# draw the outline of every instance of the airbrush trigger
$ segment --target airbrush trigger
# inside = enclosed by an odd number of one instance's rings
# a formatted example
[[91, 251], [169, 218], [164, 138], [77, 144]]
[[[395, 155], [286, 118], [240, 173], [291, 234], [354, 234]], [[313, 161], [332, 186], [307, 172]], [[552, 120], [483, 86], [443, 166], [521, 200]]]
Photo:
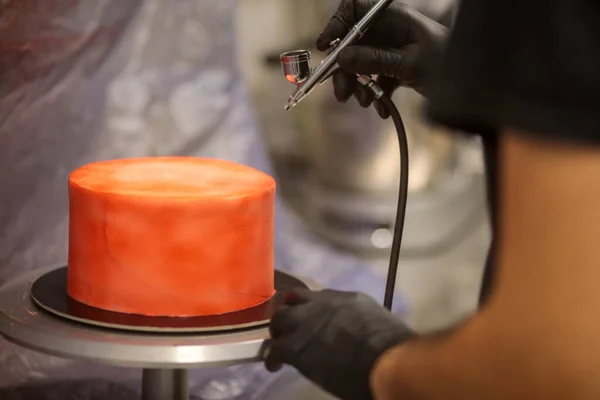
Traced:
[[[320, 81], [318, 85], [323, 85], [336, 71], [340, 69], [339, 65], [336, 62], [331, 68], [323, 77]], [[339, 38], [330, 42], [330, 46], [328, 50], [328, 55], [335, 50], [340, 43], [341, 43], [341, 39]]]
[[330, 46], [328, 50], [330, 51], [335, 49], [339, 44], [342, 41], [340, 40], [342, 39], [338, 38], [329, 43]]
[[[360, 84], [372, 90], [374, 94], [376, 99], [381, 98], [385, 93], [371, 76], [365, 75], [357, 74], [357, 79]], [[323, 84], [337, 71], [342, 68], [336, 63], [325, 75], [319, 83], [319, 86]], [[330, 42], [330, 47], [328, 50], [328, 54], [335, 50], [336, 47], [340, 44], [341, 40], [339, 38]]]

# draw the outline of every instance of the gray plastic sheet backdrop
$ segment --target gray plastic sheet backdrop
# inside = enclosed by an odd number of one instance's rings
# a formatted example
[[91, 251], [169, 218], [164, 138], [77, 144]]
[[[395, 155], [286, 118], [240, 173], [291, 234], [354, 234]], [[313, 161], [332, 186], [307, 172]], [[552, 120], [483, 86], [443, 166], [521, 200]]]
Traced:
[[[68, 225], [67, 177], [71, 170], [91, 161], [122, 157], [167, 155], [209, 156], [232, 160], [271, 173], [268, 156], [236, 66], [235, 0], [0, 0], [0, 286], [5, 285], [26, 272], [66, 261]], [[53, 357], [20, 348], [2, 340], [0, 346], [0, 399], [132, 399], [139, 397], [141, 370], [117, 368]], [[311, 278], [326, 286], [343, 289], [359, 289], [381, 300], [385, 283], [364, 262], [333, 250], [317, 239], [278, 200], [276, 220], [276, 261], [278, 268]], [[304, 383], [290, 367], [277, 374], [267, 373], [260, 362], [236, 367], [194, 370], [191, 374], [192, 397], [208, 400], [281, 398], [276, 393]]]

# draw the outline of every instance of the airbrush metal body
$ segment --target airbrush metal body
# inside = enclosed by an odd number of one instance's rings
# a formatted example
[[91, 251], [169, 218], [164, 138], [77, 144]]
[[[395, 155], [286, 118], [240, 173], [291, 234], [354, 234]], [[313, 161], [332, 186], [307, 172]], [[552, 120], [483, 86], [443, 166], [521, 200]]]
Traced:
[[[314, 70], [312, 69], [310, 52], [306, 50], [297, 50], [281, 54], [281, 62], [284, 75], [288, 81], [297, 85], [297, 89], [289, 98], [285, 106], [286, 111], [290, 109], [296, 105], [308, 95], [317, 86], [324, 83], [339, 67], [337, 64], [337, 59], [341, 51], [361, 38], [375, 18], [392, 3], [393, 0], [379, 0], [349, 32], [342, 40], [337, 40], [333, 42], [331, 51]], [[375, 92], [379, 98], [384, 93], [374, 83], [374, 82], [369, 76], [357, 76], [358, 79], [361, 84], [371, 87]]]

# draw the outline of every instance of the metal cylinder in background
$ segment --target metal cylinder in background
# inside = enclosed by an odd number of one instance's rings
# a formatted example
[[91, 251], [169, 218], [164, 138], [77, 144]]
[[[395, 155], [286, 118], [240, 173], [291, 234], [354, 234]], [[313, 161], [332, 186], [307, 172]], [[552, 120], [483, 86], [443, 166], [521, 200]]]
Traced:
[[[400, 173], [400, 166], [396, 133], [390, 120], [382, 120], [373, 108], [363, 109], [353, 99], [343, 104], [337, 102], [330, 91], [322, 90], [313, 92], [311, 102], [302, 103], [303, 108], [296, 110], [295, 118], [307, 150], [307, 155], [314, 174], [313, 178], [325, 184], [353, 192], [368, 192], [382, 194], [396, 191]], [[398, 105], [405, 120], [411, 158], [410, 193], [422, 191], [435, 184], [445, 172], [452, 167], [455, 161], [457, 141], [445, 132], [425, 125], [420, 117], [423, 100], [421, 96], [411, 89], [399, 89], [393, 99]]]
[[[293, 22], [282, 41], [289, 42], [293, 35], [297, 44], [284, 46], [266, 57], [268, 68], [246, 79], [262, 83], [254, 86], [253, 96], [281, 183], [279, 188], [288, 201], [309, 224], [316, 233], [330, 242], [355, 252], [387, 255], [391, 241], [400, 172], [400, 163], [396, 133], [390, 120], [381, 120], [373, 108], [363, 109], [354, 98], [343, 104], [336, 102], [329, 83], [311, 93], [311, 97], [290, 113], [281, 112], [282, 102], [293, 90], [293, 85], [281, 78], [280, 53], [295, 49], [306, 49], [312, 51], [312, 65], [316, 66], [324, 55], [311, 45], [340, 2], [333, 0], [318, 3], [289, 0], [298, 9], [290, 8], [288, 19]], [[455, 135], [427, 124], [422, 117], [423, 98], [412, 89], [400, 88], [393, 97], [405, 121], [410, 155], [409, 201], [405, 226], [407, 234], [403, 243], [405, 251], [438, 247], [449, 240], [481, 203], [480, 189], [472, 176], [478, 173], [464, 167], [465, 140]], [[444, 15], [454, 0], [412, 0], [411, 4], [435, 19]]]
[[[307, 150], [307, 156], [317, 179], [323, 183], [356, 192], [367, 192], [386, 193], [397, 189], [400, 172], [400, 166], [395, 128], [390, 120], [383, 121], [372, 108], [364, 109], [353, 98], [343, 104], [336, 101], [331, 90], [323, 88], [313, 92], [311, 100], [294, 110], [297, 123]], [[421, 115], [424, 99], [412, 89], [399, 88], [393, 97], [405, 121], [411, 156], [410, 192], [421, 191], [434, 184], [442, 173], [452, 167], [456, 151], [457, 140], [445, 131], [434, 128], [425, 123]], [[406, 3], [435, 18], [444, 14], [454, 0], [410, 0]], [[339, 0], [329, 0], [315, 10], [320, 16], [313, 18], [324, 23], [339, 4]], [[313, 65], [317, 64], [325, 54], [315, 51]], [[323, 25], [318, 25], [312, 35], [316, 37]], [[305, 25], [314, 26], [310, 21], [302, 21]]]

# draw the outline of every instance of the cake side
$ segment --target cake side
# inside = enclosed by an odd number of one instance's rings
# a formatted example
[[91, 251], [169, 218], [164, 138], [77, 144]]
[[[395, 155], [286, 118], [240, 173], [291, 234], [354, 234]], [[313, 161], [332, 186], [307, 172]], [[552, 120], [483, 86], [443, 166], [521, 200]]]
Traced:
[[271, 177], [253, 169], [226, 161], [181, 157], [115, 160], [108, 162], [91, 164], [73, 172], [69, 180], [70, 206], [68, 292], [71, 297], [87, 305], [112, 311], [157, 316], [192, 316], [222, 314], [255, 306], [268, 300], [274, 293], [273, 245], [275, 182]]

